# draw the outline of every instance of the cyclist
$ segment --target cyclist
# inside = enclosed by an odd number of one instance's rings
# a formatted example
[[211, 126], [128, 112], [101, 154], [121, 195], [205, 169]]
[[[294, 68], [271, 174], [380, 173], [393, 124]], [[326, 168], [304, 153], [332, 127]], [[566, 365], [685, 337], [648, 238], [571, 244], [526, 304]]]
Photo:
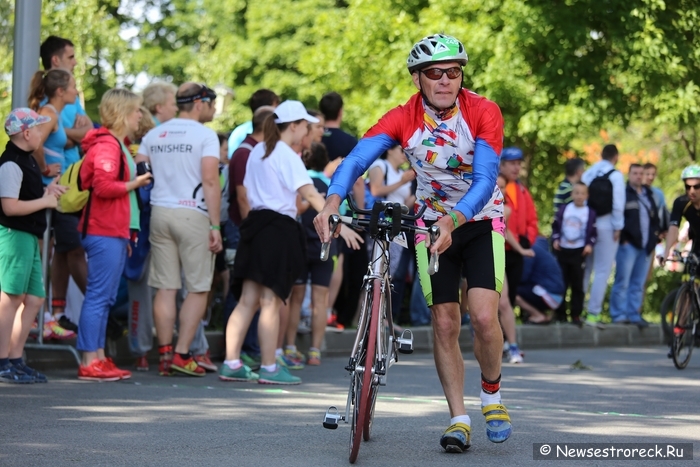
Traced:
[[666, 239], [666, 244], [664, 254], [660, 259], [663, 263], [668, 257], [669, 253], [678, 241], [679, 233], [679, 225], [684, 217], [689, 223], [689, 238], [693, 240], [692, 252], [700, 256], [700, 239], [695, 238], [700, 232], [700, 166], [696, 165], [692, 165], [687, 167], [682, 171], [681, 178], [685, 185], [685, 195], [678, 196], [673, 204], [670, 220], [670, 224]]
[[[692, 165], [687, 167], [682, 171], [681, 178], [685, 186], [685, 194], [680, 196], [674, 201], [670, 218], [668, 231], [666, 237], [666, 244], [663, 256], [658, 258], [662, 266], [668, 257], [671, 250], [678, 242], [679, 232], [679, 227], [683, 217], [689, 222], [689, 238], [693, 241], [692, 246], [692, 252], [700, 257], [700, 238], [697, 237], [700, 232], [700, 166], [696, 165]], [[669, 350], [668, 358], [672, 357], [671, 350]]]
[[503, 121], [499, 107], [494, 103], [462, 87], [463, 70], [468, 58], [462, 43], [450, 35], [437, 34], [423, 38], [412, 47], [407, 60], [408, 70], [418, 91], [406, 104], [390, 110], [366, 134], [339, 167], [333, 177], [324, 208], [313, 222], [323, 242], [330, 241], [329, 215], [338, 214], [338, 207], [355, 181], [382, 153], [399, 143], [405, 151], [417, 178], [417, 210], [423, 204], [428, 204], [423, 221], [438, 225], [442, 234], [429, 250], [441, 254], [439, 271], [428, 282], [433, 291], [424, 291], [426, 298], [432, 298], [432, 315], [435, 347], [434, 354], [437, 371], [450, 409], [451, 423], [439, 442], [447, 452], [462, 452], [470, 447], [470, 420], [463, 401], [464, 363], [458, 341], [460, 329], [459, 288], [460, 274], [467, 278], [469, 290], [467, 298], [475, 334], [475, 354], [481, 369], [481, 392], [482, 412], [486, 417], [488, 440], [498, 443], [506, 441], [512, 432], [511, 420], [500, 398], [501, 362], [503, 338], [498, 319], [498, 304], [504, 273], [504, 242], [503, 197], [496, 184], [503, 137]]

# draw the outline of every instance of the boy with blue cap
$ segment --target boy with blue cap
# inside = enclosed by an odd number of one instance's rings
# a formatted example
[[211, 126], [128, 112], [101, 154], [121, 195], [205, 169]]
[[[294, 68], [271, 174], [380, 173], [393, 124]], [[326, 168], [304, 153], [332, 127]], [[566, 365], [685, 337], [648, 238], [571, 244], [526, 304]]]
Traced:
[[[4, 181], [0, 186], [0, 383], [24, 383], [47, 382], [44, 375], [26, 366], [22, 359], [23, 348], [35, 318], [45, 298], [38, 239], [42, 236], [46, 228], [45, 208], [56, 208], [58, 197], [66, 191], [65, 187], [59, 186], [57, 177], [44, 191], [40, 169], [32, 154], [42, 144], [40, 132], [37, 127], [50, 121], [49, 117], [41, 116], [29, 108], [19, 108], [12, 111], [6, 120], [4, 127], [10, 139], [0, 159], [0, 179]], [[21, 314], [16, 313], [22, 308]]]

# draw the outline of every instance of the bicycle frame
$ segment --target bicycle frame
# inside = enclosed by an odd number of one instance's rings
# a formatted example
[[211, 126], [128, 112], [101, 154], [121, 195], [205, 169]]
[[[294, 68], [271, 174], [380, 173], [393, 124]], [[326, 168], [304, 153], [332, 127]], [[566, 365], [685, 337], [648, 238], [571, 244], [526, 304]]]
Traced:
[[[363, 341], [369, 334], [369, 329], [371, 306], [368, 306], [372, 296], [375, 279], [379, 280], [381, 285], [380, 296], [380, 302], [378, 308], [382, 314], [378, 322], [376, 349], [377, 361], [381, 367], [371, 369], [374, 381], [376, 376], [380, 376], [379, 380], [372, 383], [386, 384], [386, 375], [388, 368], [398, 361], [394, 336], [393, 317], [391, 312], [387, 313], [387, 310], [391, 310], [391, 278], [389, 274], [390, 255], [389, 250], [389, 241], [385, 239], [375, 239], [367, 274], [363, 277], [363, 284], [364, 296], [358, 321], [358, 329], [351, 353], [351, 359], [346, 369], [351, 372], [356, 371], [362, 373], [368, 369], [353, 361], [361, 348]], [[388, 324], [388, 348], [384, 348], [384, 328], [383, 323], [385, 319]], [[346, 405], [345, 423], [348, 423], [351, 401], [351, 394], [349, 394]], [[389, 362], [387, 366], [386, 362], [389, 353]]]
[[[324, 418], [323, 427], [331, 429], [337, 428], [339, 420], [350, 423], [352, 410], [352, 420], [350, 446], [350, 463], [354, 462], [358, 455], [361, 434], [365, 441], [369, 441], [378, 387], [386, 385], [388, 369], [398, 361], [398, 353], [413, 353], [412, 332], [405, 329], [401, 337], [395, 338], [391, 309], [390, 242], [401, 232], [420, 231], [429, 233], [431, 242], [435, 242], [439, 235], [439, 230], [435, 225], [428, 228], [404, 224], [403, 220], [418, 220], [425, 210], [425, 205], [415, 217], [407, 215], [408, 209], [398, 204], [376, 203], [371, 211], [358, 210], [350, 198], [349, 203], [354, 213], [371, 215], [370, 220], [333, 215], [329, 220], [331, 231], [335, 232], [341, 222], [356, 226], [369, 227], [371, 237], [374, 241], [371, 257], [362, 283], [363, 295], [357, 331], [348, 364], [345, 368], [351, 376], [344, 417], [340, 415], [334, 405], [328, 409]], [[436, 273], [438, 266], [437, 253], [432, 253], [428, 274]], [[320, 259], [327, 260], [330, 243], [323, 243]], [[387, 217], [381, 218], [382, 213]]]

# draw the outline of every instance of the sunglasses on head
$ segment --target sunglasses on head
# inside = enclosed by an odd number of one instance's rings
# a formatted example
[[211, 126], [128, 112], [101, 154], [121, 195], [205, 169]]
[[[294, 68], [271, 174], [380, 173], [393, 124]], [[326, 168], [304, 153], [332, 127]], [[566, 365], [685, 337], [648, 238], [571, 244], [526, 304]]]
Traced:
[[697, 191], [700, 190], [700, 183], [693, 185], [691, 185], [685, 184], [685, 190], [687, 191], [691, 189], [692, 188]]
[[449, 79], [455, 79], [460, 77], [462, 73], [461, 67], [452, 67], [447, 69], [435, 68], [430, 68], [421, 70], [421, 73], [429, 79], [437, 81], [442, 78], [443, 74], [447, 74]]

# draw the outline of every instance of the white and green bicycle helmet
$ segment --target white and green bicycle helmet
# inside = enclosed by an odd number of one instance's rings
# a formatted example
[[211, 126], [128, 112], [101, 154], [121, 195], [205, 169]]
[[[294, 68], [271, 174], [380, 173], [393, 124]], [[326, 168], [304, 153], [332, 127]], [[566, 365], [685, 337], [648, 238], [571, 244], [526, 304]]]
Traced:
[[682, 171], [681, 178], [683, 180], [694, 178], [700, 179], [700, 166], [696, 165], [692, 165], [687, 167]]
[[423, 68], [431, 64], [445, 62], [458, 62], [461, 66], [465, 66], [468, 61], [468, 57], [462, 43], [454, 37], [442, 34], [435, 34], [424, 38], [415, 44], [412, 48], [407, 60], [407, 66], [410, 73]]

